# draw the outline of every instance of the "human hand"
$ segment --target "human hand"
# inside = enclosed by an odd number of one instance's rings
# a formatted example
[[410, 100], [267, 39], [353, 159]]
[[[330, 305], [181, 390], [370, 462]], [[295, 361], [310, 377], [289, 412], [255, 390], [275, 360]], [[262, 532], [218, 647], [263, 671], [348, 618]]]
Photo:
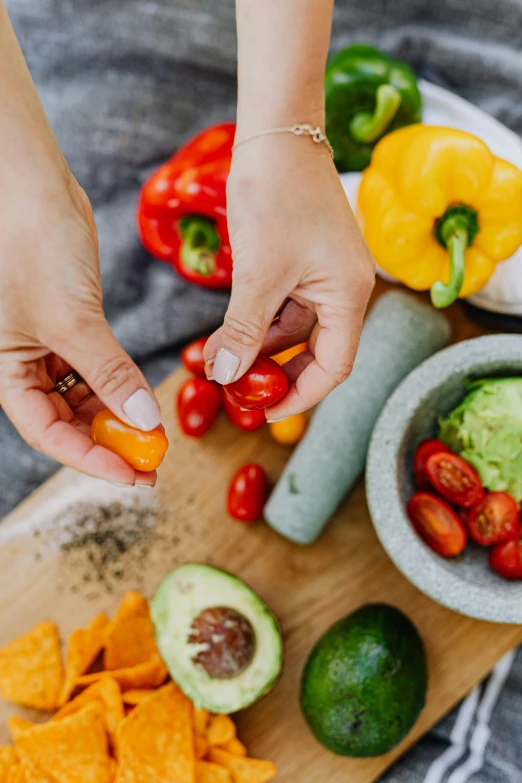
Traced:
[[[79, 471], [117, 483], [155, 485], [156, 474], [136, 471], [115, 454], [93, 443], [89, 436], [89, 426], [96, 412], [107, 406], [122, 419], [145, 431], [160, 425], [160, 409], [143, 375], [115, 339], [103, 315], [96, 230], [90, 203], [61, 158], [53, 153], [50, 157], [43, 156], [26, 172], [23, 165], [17, 167], [17, 178], [0, 175], [0, 369], [0, 404], [25, 440], [36, 449]], [[72, 367], [85, 379], [62, 396], [53, 390], [55, 383], [69, 373]]]
[[281, 419], [312, 407], [349, 376], [354, 361], [365, 311], [374, 284], [375, 264], [359, 230], [326, 147], [289, 134], [277, 134], [252, 140], [236, 149], [227, 186], [227, 212], [234, 264], [232, 295], [223, 326], [210, 337], [205, 347], [208, 372], [218, 383], [227, 384], [243, 375], [259, 353], [271, 355], [307, 340], [309, 349], [283, 366], [292, 383], [284, 400], [266, 410], [267, 420]]

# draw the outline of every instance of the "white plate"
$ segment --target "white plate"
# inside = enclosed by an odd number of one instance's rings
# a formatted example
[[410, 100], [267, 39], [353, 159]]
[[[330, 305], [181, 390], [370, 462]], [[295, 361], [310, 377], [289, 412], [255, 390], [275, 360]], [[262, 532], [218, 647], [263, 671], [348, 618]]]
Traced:
[[[436, 85], [420, 79], [419, 86], [424, 100], [423, 123], [430, 125], [439, 125], [457, 128], [474, 134], [483, 140], [495, 155], [505, 159], [522, 169], [522, 142], [518, 136], [495, 119], [467, 101]], [[516, 290], [512, 283], [514, 278], [522, 279], [522, 247], [509, 259], [498, 265], [494, 274], [486, 286], [479, 292], [468, 300], [477, 306], [497, 312], [522, 315], [522, 285]], [[355, 207], [357, 200], [357, 193], [361, 177], [360, 173], [340, 174], [341, 181], [351, 204]], [[378, 274], [385, 279], [395, 280], [382, 270], [378, 268]]]

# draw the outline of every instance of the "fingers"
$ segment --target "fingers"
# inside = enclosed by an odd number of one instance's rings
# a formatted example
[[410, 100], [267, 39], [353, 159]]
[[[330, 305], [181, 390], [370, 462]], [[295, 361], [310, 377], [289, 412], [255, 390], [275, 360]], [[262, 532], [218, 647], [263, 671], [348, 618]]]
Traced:
[[267, 283], [258, 277], [254, 280], [239, 277], [234, 282], [229, 306], [222, 327], [210, 337], [205, 346], [204, 353], [205, 359], [212, 367], [211, 373], [214, 380], [221, 384], [225, 385], [241, 377], [250, 366], [260, 352], [273, 318], [285, 297], [280, 290], [260, 290], [261, 285]]
[[269, 328], [262, 346], [261, 352], [272, 356], [286, 349], [307, 341], [317, 320], [315, 309], [300, 304], [291, 298], [283, 308], [278, 319], [271, 324]]
[[77, 422], [64, 400], [57, 394], [48, 394], [39, 387], [40, 380], [33, 363], [24, 364], [19, 361], [9, 366], [7, 362], [2, 367], [0, 395], [2, 406], [8, 416], [25, 440], [34, 448], [48, 455], [59, 462], [89, 475], [102, 478], [112, 482], [134, 485], [136, 480], [135, 471], [116, 455], [104, 448], [94, 445], [89, 436]]
[[330, 393], [334, 388], [348, 378], [354, 363], [364, 316], [365, 302], [364, 307], [351, 310], [341, 309], [332, 311], [323, 305], [318, 307], [318, 323], [314, 329], [310, 343], [314, 356], [311, 362], [309, 351], [302, 357], [296, 357], [284, 368], [294, 382], [283, 400], [279, 403], [266, 410], [267, 421], [277, 420], [306, 410], [314, 406]]
[[152, 430], [161, 423], [161, 414], [159, 405], [151, 389], [140, 370], [116, 340], [103, 316], [93, 318], [83, 323], [81, 330], [74, 332], [74, 339], [62, 334], [54, 340], [50, 347], [76, 369], [102, 403], [123, 420], [132, 426], [144, 431]]

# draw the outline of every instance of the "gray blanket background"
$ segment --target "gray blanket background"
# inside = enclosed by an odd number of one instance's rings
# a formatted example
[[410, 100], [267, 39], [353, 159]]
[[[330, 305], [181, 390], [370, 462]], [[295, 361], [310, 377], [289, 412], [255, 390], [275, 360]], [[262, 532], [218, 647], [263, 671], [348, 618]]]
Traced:
[[[136, 235], [134, 214], [138, 189], [148, 173], [194, 132], [213, 122], [234, 118], [236, 85], [234, 0], [5, 0], [53, 128], [72, 169], [93, 202], [100, 238], [101, 261], [106, 312], [118, 339], [143, 368], [153, 385], [174, 368], [179, 348], [190, 339], [218, 326], [226, 308], [227, 296], [187, 286], [174, 275], [170, 267], [152, 260], [140, 245]], [[419, 74], [475, 102], [522, 136], [522, 0], [337, 0], [333, 27], [332, 50], [356, 40], [373, 42], [408, 61]], [[513, 783], [522, 779], [522, 656], [505, 658], [489, 681], [471, 695], [467, 703], [450, 715], [385, 777], [388, 783]], [[3, 456], [0, 480], [0, 517], [56, 470], [56, 463], [26, 447], [0, 410], [0, 452]]]

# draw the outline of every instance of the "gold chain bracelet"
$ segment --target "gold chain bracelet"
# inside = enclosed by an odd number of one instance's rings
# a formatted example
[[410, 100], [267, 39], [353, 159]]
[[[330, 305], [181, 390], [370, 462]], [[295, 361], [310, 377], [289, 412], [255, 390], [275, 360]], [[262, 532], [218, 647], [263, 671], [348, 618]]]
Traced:
[[291, 133], [297, 136], [305, 135], [311, 137], [312, 141], [317, 144], [322, 143], [326, 145], [333, 159], [334, 155], [333, 149], [327, 137], [319, 126], [314, 127], [309, 124], [295, 124], [288, 127], [282, 127], [264, 130], [249, 136], [235, 143], [232, 149], [233, 151], [240, 146], [256, 138], [278, 133]]

